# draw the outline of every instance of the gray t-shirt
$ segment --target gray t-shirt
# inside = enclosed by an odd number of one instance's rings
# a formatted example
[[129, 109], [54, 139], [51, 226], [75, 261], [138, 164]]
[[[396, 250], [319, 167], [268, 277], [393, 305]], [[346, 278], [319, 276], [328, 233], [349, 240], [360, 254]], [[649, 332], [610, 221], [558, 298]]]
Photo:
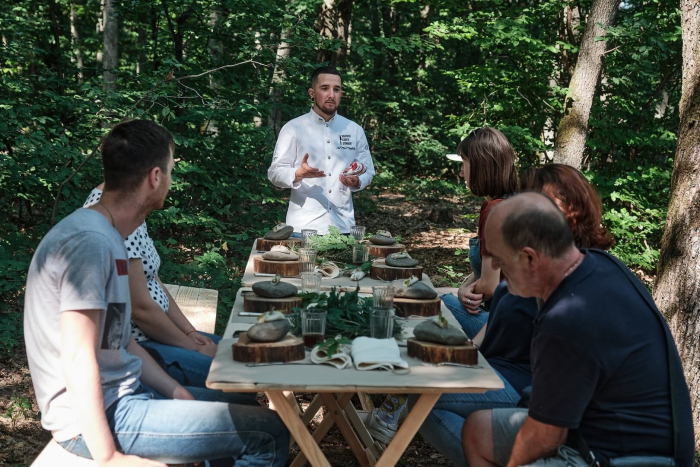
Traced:
[[130, 338], [131, 302], [129, 292], [127, 255], [122, 238], [103, 215], [91, 209], [78, 209], [51, 229], [38, 246], [29, 268], [25, 298], [24, 331], [29, 366], [44, 428], [51, 431], [57, 441], [64, 441], [80, 434], [80, 429], [75, 419], [62, 370], [60, 324], [61, 313], [70, 310], [100, 310], [96, 356], [99, 365], [105, 410], [121, 397], [131, 393], [138, 387], [142, 360], [126, 351]]

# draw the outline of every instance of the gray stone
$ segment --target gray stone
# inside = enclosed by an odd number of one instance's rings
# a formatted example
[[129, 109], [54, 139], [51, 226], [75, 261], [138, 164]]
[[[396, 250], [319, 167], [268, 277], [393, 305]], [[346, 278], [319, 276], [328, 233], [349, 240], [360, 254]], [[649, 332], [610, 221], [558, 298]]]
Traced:
[[381, 235], [374, 235], [369, 238], [369, 240], [372, 244], [381, 245], [386, 245], [384, 246], [392, 245], [396, 243], [396, 239], [392, 237], [389, 237]]
[[416, 326], [413, 332], [416, 339], [424, 341], [448, 345], [465, 345], [468, 339], [463, 331], [454, 326], [450, 325], [446, 328], [442, 328], [436, 324], [431, 319]]
[[390, 255], [385, 258], [385, 264], [389, 266], [396, 267], [401, 267], [408, 268], [416, 266], [419, 264], [418, 260], [411, 258], [394, 258], [393, 255]]
[[417, 282], [408, 287], [403, 286], [403, 281], [394, 281], [395, 292], [394, 297], [416, 299], [433, 299], [437, 297], [437, 292], [425, 283], [421, 282]]
[[277, 231], [271, 230], [264, 235], [264, 238], [270, 240], [284, 240], [289, 238], [292, 234], [294, 230], [294, 226], [287, 226]]
[[279, 320], [254, 324], [247, 332], [247, 336], [253, 341], [258, 342], [276, 342], [281, 340], [288, 332], [290, 328], [290, 323], [286, 318]]
[[292, 284], [284, 282], [279, 282], [273, 285], [271, 281], [256, 282], [252, 286], [253, 292], [260, 297], [269, 298], [284, 298], [296, 295], [298, 291], [297, 287]]
[[263, 254], [261, 258], [272, 261], [298, 261], [298, 254], [293, 252], [287, 253], [276, 251], [270, 251]]

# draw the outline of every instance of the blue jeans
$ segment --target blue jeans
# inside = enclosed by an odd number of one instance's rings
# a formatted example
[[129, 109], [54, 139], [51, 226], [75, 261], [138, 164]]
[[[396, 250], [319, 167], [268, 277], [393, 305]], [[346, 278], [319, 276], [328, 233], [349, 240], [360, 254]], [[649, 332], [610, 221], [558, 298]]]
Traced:
[[[197, 400], [193, 401], [161, 399], [159, 394], [142, 384], [136, 393], [122, 397], [105, 412], [117, 449], [125, 453], [167, 463], [187, 463], [205, 460], [220, 460], [216, 465], [234, 465], [241, 467], [285, 466], [289, 449], [289, 433], [276, 413], [260, 406], [253, 397], [241, 394], [239, 404], [229, 404], [221, 402], [229, 397], [221, 392], [198, 388], [187, 388]], [[83, 437], [79, 436], [59, 444], [67, 450], [81, 457], [92, 458]]]
[[480, 252], [480, 242], [479, 237], [473, 237], [469, 239], [469, 252], [468, 256], [474, 275], [475, 279], [479, 279], [481, 275], [482, 267], [482, 260]]
[[[466, 418], [474, 411], [498, 408], [515, 408], [521, 397], [510, 384], [496, 371], [504, 383], [504, 389], [482, 393], [446, 393], [441, 396], [421, 427], [419, 432], [423, 439], [458, 466], [467, 466], [465, 453], [462, 443], [461, 433]], [[412, 408], [419, 395], [410, 395], [409, 400], [409, 407]]]
[[[163, 361], [159, 363], [170, 376], [184, 386], [198, 387], [202, 388], [206, 387], [205, 382], [212, 362], [212, 358], [206, 355], [190, 350], [178, 347], [160, 343], [152, 339], [148, 339], [138, 343], [147, 350], [154, 350], [159, 354]], [[222, 338], [212, 334], [201, 332], [201, 334], [210, 338], [217, 344]]]
[[469, 313], [459, 300], [458, 297], [450, 293], [441, 296], [441, 298], [446, 307], [452, 312], [456, 319], [462, 327], [466, 335], [471, 339], [473, 339], [488, 321], [489, 312], [481, 311], [477, 314], [473, 314]]

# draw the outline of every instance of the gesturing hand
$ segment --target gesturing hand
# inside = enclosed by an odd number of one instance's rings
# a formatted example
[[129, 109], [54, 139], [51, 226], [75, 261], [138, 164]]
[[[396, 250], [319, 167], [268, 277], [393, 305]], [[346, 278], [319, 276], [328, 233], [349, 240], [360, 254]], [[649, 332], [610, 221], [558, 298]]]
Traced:
[[295, 178], [294, 182], [297, 182], [305, 178], [317, 178], [326, 177], [326, 174], [322, 171], [316, 168], [310, 166], [308, 163], [309, 154], [307, 152], [302, 161], [301, 167], [298, 168], [295, 173]]
[[339, 179], [340, 179], [341, 183], [346, 186], [352, 188], [359, 188], [360, 186], [360, 181], [358, 176], [352, 175], [340, 175]]
[[483, 294], [475, 294], [474, 289], [479, 280], [468, 285], [463, 285], [459, 288], [458, 293], [458, 297], [460, 301], [466, 309], [470, 314], [478, 314], [479, 312], [478, 306], [482, 303], [483, 298]]

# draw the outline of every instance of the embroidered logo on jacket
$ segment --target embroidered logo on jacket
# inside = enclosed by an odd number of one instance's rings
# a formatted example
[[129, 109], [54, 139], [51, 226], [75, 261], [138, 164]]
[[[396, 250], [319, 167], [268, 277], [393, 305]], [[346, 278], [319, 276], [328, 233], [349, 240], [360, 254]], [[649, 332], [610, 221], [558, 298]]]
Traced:
[[337, 146], [337, 149], [341, 149], [354, 150], [356, 149], [353, 145], [351, 138], [352, 135], [339, 135], [339, 146]]

